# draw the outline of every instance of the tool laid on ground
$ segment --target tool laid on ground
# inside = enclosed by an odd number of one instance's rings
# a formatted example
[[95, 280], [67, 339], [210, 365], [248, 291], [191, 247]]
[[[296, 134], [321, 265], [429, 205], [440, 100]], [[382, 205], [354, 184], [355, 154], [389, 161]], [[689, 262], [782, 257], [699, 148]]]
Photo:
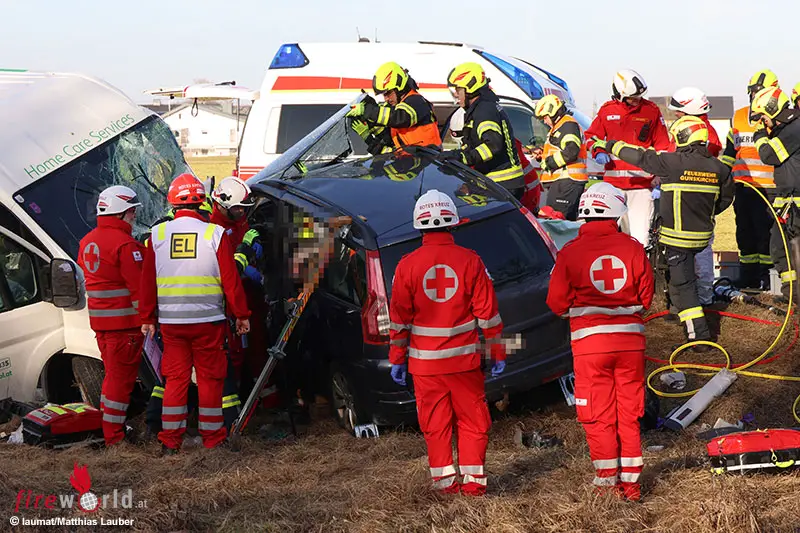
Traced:
[[781, 309], [761, 302], [755, 297], [739, 290], [735, 287], [730, 279], [726, 278], [720, 278], [714, 282], [714, 290], [715, 300], [726, 302], [736, 302], [755, 306], [764, 309], [781, 316], [785, 315], [787, 312]]
[[31, 411], [22, 420], [24, 444], [41, 445], [50, 448], [59, 449], [68, 447], [78, 444], [100, 444], [104, 441], [102, 433], [102, 411], [84, 403], [73, 403], [61, 405], [50, 405]]
[[717, 474], [728, 472], [738, 472], [743, 474], [748, 471], [756, 471], [764, 469], [785, 469], [800, 465], [800, 430], [794, 429], [768, 429], [754, 431], [738, 432], [715, 438], [706, 445], [708, 455], [712, 465], [712, 473]]
[[696, 419], [708, 406], [711, 402], [722, 394], [737, 378], [736, 374], [724, 368], [723, 368], [695, 394], [685, 403], [672, 411], [664, 422], [664, 426], [672, 430], [677, 431], [684, 429]]

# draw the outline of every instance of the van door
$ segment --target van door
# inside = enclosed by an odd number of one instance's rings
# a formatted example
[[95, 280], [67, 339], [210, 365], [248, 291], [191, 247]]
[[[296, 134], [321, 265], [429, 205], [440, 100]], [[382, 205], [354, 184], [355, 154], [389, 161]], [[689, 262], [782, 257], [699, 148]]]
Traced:
[[62, 311], [45, 301], [49, 256], [43, 251], [44, 247], [25, 231], [27, 239], [20, 236], [20, 222], [4, 207], [0, 205], [0, 333], [0, 399], [10, 397], [19, 401], [33, 401], [41, 371], [51, 356], [64, 349], [63, 315]]

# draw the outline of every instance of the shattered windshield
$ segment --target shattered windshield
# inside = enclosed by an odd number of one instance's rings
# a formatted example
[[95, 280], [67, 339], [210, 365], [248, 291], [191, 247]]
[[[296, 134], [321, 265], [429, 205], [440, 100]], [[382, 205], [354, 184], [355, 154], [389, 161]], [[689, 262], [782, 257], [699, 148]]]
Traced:
[[283, 177], [295, 177], [300, 176], [306, 172], [338, 163], [353, 155], [364, 155], [368, 153], [364, 142], [349, 126], [349, 119], [341, 118], [320, 138], [312, 145], [310, 149], [299, 158], [298, 162], [288, 169]]
[[166, 192], [171, 181], [179, 174], [190, 171], [169, 127], [157, 117], [151, 117], [84, 155], [70, 164], [57, 170], [16, 193], [14, 198], [25, 210], [72, 258], [76, 258], [80, 239], [96, 226], [96, 204], [99, 193], [111, 185], [125, 185], [135, 190], [142, 206], [137, 209], [137, 219], [133, 229], [134, 236], [148, 232], [151, 225], [168, 212]]

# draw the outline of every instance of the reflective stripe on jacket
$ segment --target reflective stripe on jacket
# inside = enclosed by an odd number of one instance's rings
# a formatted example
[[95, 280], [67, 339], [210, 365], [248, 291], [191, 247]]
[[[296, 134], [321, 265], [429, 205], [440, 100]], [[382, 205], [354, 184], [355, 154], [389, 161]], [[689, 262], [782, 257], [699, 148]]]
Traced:
[[217, 255], [217, 250], [224, 231], [220, 226], [189, 217], [182, 217], [153, 227], [151, 241], [155, 255], [158, 310], [159, 323], [172, 324], [182, 324], [212, 322], [225, 319], [223, 291]]
[[405, 146], [427, 146], [432, 145], [440, 147], [442, 143], [436, 118], [431, 104], [415, 90], [410, 90], [393, 109], [395, 113], [401, 111], [408, 115], [410, 125], [406, 127], [392, 127], [390, 131], [396, 150]]
[[543, 148], [542, 159], [547, 162], [548, 166], [553, 165], [556, 169], [543, 171], [540, 178], [543, 183], [549, 183], [561, 179], [570, 179], [583, 182], [588, 180], [586, 161], [586, 150], [583, 144], [579, 125], [571, 115], [564, 115], [553, 125]]
[[754, 135], [756, 127], [750, 124], [749, 117], [750, 107], [743, 107], [735, 112], [732, 122], [732, 126], [728, 135], [725, 153], [720, 158], [723, 162], [732, 167], [732, 178], [738, 182], [746, 182], [760, 188], [775, 188], [774, 167], [767, 165], [762, 162], [755, 146]]

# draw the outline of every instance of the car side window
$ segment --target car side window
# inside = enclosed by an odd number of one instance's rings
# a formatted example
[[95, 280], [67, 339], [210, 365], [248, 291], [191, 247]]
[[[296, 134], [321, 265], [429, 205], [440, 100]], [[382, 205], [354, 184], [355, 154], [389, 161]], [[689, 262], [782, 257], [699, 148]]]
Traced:
[[366, 262], [363, 250], [354, 250], [337, 237], [334, 242], [334, 251], [326, 268], [324, 279], [324, 286], [328, 292], [353, 304], [360, 305], [366, 300]]
[[[29, 252], [18, 245], [13, 241], [4, 236], [0, 240], [0, 268], [5, 286], [5, 294], [10, 297], [14, 307], [21, 307], [41, 300], [34, 258]], [[2, 310], [6, 310], [12, 307], [3, 302]]]

